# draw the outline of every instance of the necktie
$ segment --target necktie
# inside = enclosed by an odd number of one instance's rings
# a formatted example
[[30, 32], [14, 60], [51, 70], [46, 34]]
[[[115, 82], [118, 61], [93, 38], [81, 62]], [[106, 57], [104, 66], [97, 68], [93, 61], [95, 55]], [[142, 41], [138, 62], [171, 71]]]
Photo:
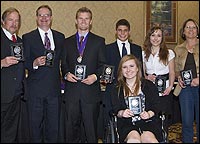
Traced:
[[79, 40], [80, 46], [81, 47], [83, 42], [84, 36], [80, 36], [80, 42]]
[[47, 35], [49, 34], [47, 33], [45, 33], [45, 36], [44, 45], [47, 50], [50, 50], [51, 48], [50, 40]]
[[12, 41], [15, 42], [17, 41], [15, 35], [12, 35]]
[[123, 44], [122, 49], [122, 57], [125, 55], [127, 55], [127, 51], [125, 45], [125, 43], [121, 43]]

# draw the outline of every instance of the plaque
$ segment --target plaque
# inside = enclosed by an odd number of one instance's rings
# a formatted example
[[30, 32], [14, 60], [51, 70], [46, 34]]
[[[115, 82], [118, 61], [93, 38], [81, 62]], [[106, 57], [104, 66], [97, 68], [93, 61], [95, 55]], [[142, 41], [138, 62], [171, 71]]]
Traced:
[[45, 54], [44, 54], [46, 57], [46, 61], [45, 65], [51, 67], [53, 67], [55, 56], [55, 51], [51, 50], [45, 50]]
[[81, 80], [85, 79], [86, 69], [86, 65], [76, 65], [75, 68], [75, 76], [79, 79], [77, 80]]
[[24, 53], [23, 44], [21, 43], [15, 43], [10, 45], [11, 51], [11, 55], [17, 58], [19, 62], [20, 61], [24, 61]]
[[129, 108], [133, 113], [134, 115], [138, 115], [142, 112], [142, 108], [141, 97], [139, 96], [129, 96], [128, 98], [128, 102]]
[[159, 75], [157, 77], [156, 75], [155, 84], [157, 86], [158, 92], [159, 92], [163, 93], [166, 88], [166, 77]]
[[192, 70], [183, 70], [185, 71], [181, 71], [181, 76], [185, 86], [189, 86], [190, 85], [193, 78], [192, 74]]
[[101, 77], [101, 81], [106, 81], [104, 82], [112, 83], [114, 76], [114, 66], [110, 65], [104, 65], [103, 70]]

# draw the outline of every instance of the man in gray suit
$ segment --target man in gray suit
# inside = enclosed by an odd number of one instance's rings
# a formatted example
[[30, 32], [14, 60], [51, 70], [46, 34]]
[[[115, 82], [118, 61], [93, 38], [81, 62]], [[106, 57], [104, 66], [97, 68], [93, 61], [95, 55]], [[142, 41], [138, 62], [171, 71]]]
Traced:
[[92, 21], [92, 11], [84, 6], [77, 11], [76, 16], [76, 22], [77, 32], [73, 35], [69, 37], [65, 40], [64, 47], [62, 62], [61, 66], [63, 75], [66, 83], [66, 90], [65, 90], [67, 118], [66, 122], [67, 124], [67, 142], [70, 143], [76, 142], [80, 142], [81, 138], [80, 134], [81, 123], [83, 123], [85, 135], [86, 135], [86, 141], [90, 143], [97, 143], [97, 121], [99, 112], [100, 100], [100, 87], [99, 78], [102, 71], [102, 67], [105, 63], [105, 39], [90, 32]]

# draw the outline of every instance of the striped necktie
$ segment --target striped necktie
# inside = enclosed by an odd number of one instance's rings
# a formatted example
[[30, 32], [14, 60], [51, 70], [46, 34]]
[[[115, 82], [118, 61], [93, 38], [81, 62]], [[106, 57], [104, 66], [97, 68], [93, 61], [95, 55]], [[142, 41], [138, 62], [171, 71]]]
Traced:
[[50, 40], [47, 35], [49, 34], [47, 33], [45, 33], [45, 36], [44, 45], [47, 50], [50, 50], [51, 48]]

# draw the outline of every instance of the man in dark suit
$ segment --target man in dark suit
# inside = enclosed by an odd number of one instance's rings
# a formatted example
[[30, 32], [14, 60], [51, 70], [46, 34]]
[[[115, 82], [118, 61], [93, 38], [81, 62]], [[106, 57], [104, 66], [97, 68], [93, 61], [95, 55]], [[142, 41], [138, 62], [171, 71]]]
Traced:
[[64, 34], [61, 33], [52, 29], [51, 30], [52, 16], [52, 9], [47, 5], [42, 5], [36, 10], [37, 24], [38, 28], [22, 36], [25, 52], [25, 59], [26, 57], [25, 65], [28, 72], [27, 82], [28, 94], [29, 98], [28, 99], [29, 114], [31, 135], [31, 142], [42, 143], [40, 142], [50, 143], [54, 143], [58, 141], [58, 134], [60, 111], [60, 101], [61, 91], [60, 62], [60, 58], [62, 50], [64, 39]]
[[[86, 137], [86, 141], [90, 143], [97, 143], [97, 122], [99, 111], [100, 99], [100, 88], [99, 77], [102, 72], [102, 67], [105, 63], [105, 39], [90, 32], [92, 21], [92, 11], [84, 6], [77, 11], [76, 16], [76, 22], [77, 32], [65, 40], [61, 67], [62, 73], [65, 77], [66, 86], [65, 93], [66, 101], [67, 121], [66, 119], [67, 127], [67, 142], [80, 142], [81, 138], [80, 127], [81, 129], [81, 123], [83, 123], [84, 130]], [[85, 38], [81, 38], [82, 35]]]
[[103, 102], [105, 106], [105, 111], [104, 115], [105, 125], [106, 125], [109, 118], [109, 115], [108, 115], [111, 110], [111, 106], [110, 91], [112, 86], [116, 83], [117, 79], [117, 74], [118, 66], [120, 61], [123, 56], [123, 44], [125, 47], [125, 55], [128, 54], [132, 54], [137, 58], [138, 58], [141, 63], [141, 67], [142, 65], [142, 50], [141, 46], [137, 45], [138, 44], [133, 43], [129, 40], [130, 36], [130, 23], [125, 19], [121, 19], [117, 21], [116, 26], [116, 38], [117, 38], [115, 42], [106, 45], [106, 54], [107, 64], [115, 67], [114, 72], [114, 79], [112, 83], [110, 84], [106, 84], [106, 91], [102, 93], [104, 94]]
[[[20, 57], [17, 58], [15, 54], [11, 56], [11, 51], [16, 52], [13, 50], [15, 49], [16, 51], [21, 53], [19, 50], [23, 47], [17, 44], [23, 43], [22, 42], [21, 38], [16, 35], [16, 34], [19, 29], [21, 18], [18, 10], [14, 8], [8, 8], [3, 12], [2, 17], [1, 40], [1, 143], [16, 143], [17, 141], [17, 131], [19, 126], [20, 108], [20, 98], [23, 97], [24, 91], [24, 81], [25, 75], [24, 62], [19, 60]], [[14, 49], [11, 50], [11, 46]]]

